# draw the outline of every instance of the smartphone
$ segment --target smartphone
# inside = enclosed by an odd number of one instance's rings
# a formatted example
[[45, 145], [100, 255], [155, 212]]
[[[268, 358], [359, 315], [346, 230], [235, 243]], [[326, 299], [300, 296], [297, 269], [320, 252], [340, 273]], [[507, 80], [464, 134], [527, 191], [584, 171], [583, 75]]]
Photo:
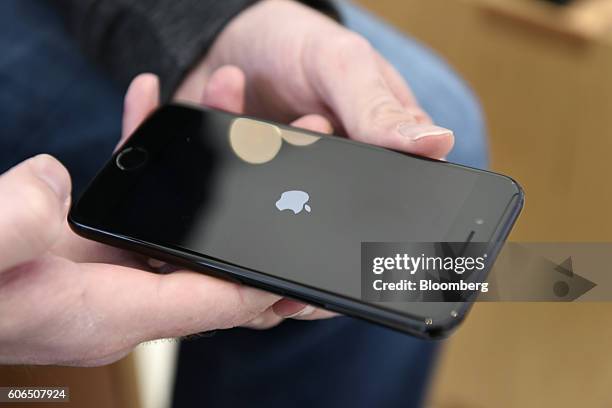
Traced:
[[250, 117], [185, 105], [171, 104], [158, 109], [141, 125], [98, 174], [69, 212], [69, 223], [76, 233], [88, 238], [219, 277], [236, 281], [344, 314], [363, 319], [425, 338], [438, 338], [446, 335], [465, 317], [471, 302], [367, 302], [360, 295], [360, 250], [362, 242], [485, 242], [491, 245], [491, 261], [512, 227], [522, 206], [523, 194], [518, 184], [508, 177], [451, 163], [414, 156], [334, 136], [324, 135]]

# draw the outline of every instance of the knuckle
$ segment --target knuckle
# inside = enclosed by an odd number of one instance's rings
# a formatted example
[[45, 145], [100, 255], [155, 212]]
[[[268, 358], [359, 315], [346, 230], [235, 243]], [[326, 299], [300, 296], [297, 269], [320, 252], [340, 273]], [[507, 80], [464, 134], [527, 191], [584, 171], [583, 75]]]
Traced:
[[32, 247], [40, 249], [50, 244], [59, 223], [59, 205], [50, 191], [46, 191], [39, 183], [25, 183], [18, 191], [15, 196], [16, 200], [15, 202], [20, 204], [16, 209], [16, 213], [9, 218], [12, 224], [12, 229], [15, 236]]
[[265, 312], [275, 300], [269, 294], [255, 290], [249, 287], [244, 286], [240, 284], [233, 284], [236, 301], [236, 307], [232, 316], [228, 320], [228, 324], [231, 326], [238, 326], [250, 321]]
[[215, 328], [222, 329], [227, 329], [241, 326], [255, 318], [264, 310], [253, 307], [249, 298], [248, 288], [236, 283], [230, 282], [224, 282], [224, 284], [228, 284], [230, 289], [225, 299], [225, 305], [216, 311]]
[[386, 124], [391, 120], [406, 115], [405, 110], [401, 107], [387, 94], [384, 94], [377, 98], [373, 98], [366, 106], [367, 112], [366, 118], [370, 121], [375, 124], [381, 125]]
[[356, 122], [356, 127], [355, 131], [362, 137], [369, 137], [375, 135], [381, 135], [392, 130], [391, 128], [396, 125], [398, 120], [405, 120], [406, 114], [388, 95], [382, 94], [380, 96], [373, 98], [364, 105], [364, 111]]
[[50, 192], [46, 191], [38, 185], [32, 184], [25, 186], [22, 190], [21, 202], [22, 204], [23, 218], [36, 225], [47, 226], [49, 225], [50, 221], [54, 221], [59, 213], [58, 204]]

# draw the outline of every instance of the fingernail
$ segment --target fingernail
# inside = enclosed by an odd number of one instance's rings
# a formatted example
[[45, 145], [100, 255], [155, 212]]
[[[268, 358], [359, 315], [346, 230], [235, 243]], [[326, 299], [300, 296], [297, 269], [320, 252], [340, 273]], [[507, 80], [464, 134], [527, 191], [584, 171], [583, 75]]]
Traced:
[[287, 318], [295, 318], [304, 317], [312, 314], [315, 310], [315, 308], [311, 305], [307, 305], [301, 310], [293, 314], [284, 317]]
[[30, 163], [37, 177], [47, 184], [54, 192], [60, 201], [65, 203], [69, 201], [71, 187], [69, 175], [66, 170], [56, 159], [49, 155], [45, 154], [41, 154], [30, 159]]
[[434, 136], [447, 135], [447, 134], [452, 136], [453, 132], [451, 130], [441, 127], [433, 125], [425, 124], [415, 124], [413, 123], [403, 122], [398, 125], [397, 129], [400, 134], [404, 137], [414, 141], [427, 137]]
[[161, 261], [153, 258], [149, 258], [148, 261], [147, 260], [149, 266], [155, 269], [158, 269], [166, 265], [166, 262]]

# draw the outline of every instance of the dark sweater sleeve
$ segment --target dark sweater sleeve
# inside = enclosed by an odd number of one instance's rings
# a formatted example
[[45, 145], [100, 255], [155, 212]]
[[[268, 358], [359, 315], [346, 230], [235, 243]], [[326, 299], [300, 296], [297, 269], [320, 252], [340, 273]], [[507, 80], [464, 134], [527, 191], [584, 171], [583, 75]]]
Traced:
[[[162, 100], [166, 101], [170, 98], [187, 72], [199, 62], [221, 30], [232, 18], [258, 0], [51, 0], [65, 18], [68, 27], [78, 40], [86, 53], [109, 72], [114, 79], [125, 85], [137, 74], [143, 72], [153, 72], [161, 78]], [[337, 14], [331, 4], [324, 0], [309, 0], [305, 3], [337, 18]]]

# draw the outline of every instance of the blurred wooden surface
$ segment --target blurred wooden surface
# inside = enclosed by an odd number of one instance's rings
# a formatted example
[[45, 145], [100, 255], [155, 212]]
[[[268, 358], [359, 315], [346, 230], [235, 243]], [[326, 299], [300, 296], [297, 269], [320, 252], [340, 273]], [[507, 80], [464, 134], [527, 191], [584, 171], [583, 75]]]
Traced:
[[[447, 59], [472, 86], [480, 98], [486, 115], [491, 142], [493, 169], [514, 176], [526, 189], [526, 206], [511, 239], [527, 241], [612, 241], [612, 170], [609, 157], [612, 147], [612, 36], [605, 29], [591, 36], [575, 35], [565, 26], [564, 18], [542, 13], [541, 3], [537, 0], [360, 0], [361, 4], [427, 44]], [[508, 304], [477, 304], [463, 327], [449, 341], [442, 357], [431, 396], [431, 406], [444, 408], [515, 407], [612, 407], [612, 305], [605, 303], [543, 304]]]
[[69, 387], [70, 397], [70, 403], [0, 403], [2, 408], [41, 408], [64, 408], [68, 407], [81, 408], [140, 408], [139, 397], [137, 391], [136, 376], [133, 357], [129, 356], [118, 362], [104, 367], [87, 368], [71, 367], [29, 366], [0, 366], [0, 386], [33, 387]]
[[361, 3], [438, 51], [466, 78], [480, 97], [487, 119], [491, 140], [493, 169], [512, 175], [524, 185], [527, 195], [526, 208], [514, 234], [513, 239], [584, 241], [609, 240], [612, 234], [612, 217], [604, 216], [612, 206], [612, 186], [606, 179], [612, 174], [607, 157], [612, 147], [612, 50], [609, 40], [587, 41], [570, 38], [490, 11], [489, 1], [469, 0], [362, 0]]

